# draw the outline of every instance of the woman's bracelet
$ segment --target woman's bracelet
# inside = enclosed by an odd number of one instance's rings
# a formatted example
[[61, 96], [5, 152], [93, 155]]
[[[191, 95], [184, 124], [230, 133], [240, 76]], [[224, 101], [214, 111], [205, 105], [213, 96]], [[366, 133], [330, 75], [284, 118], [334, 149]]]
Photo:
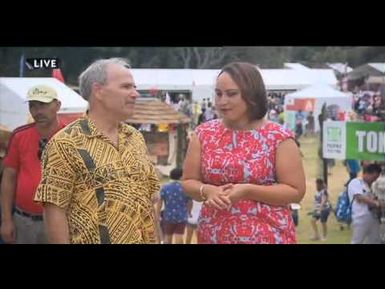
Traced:
[[203, 186], [204, 188], [205, 184], [202, 184], [199, 189], [200, 196], [203, 201], [206, 201], [207, 200], [207, 196], [205, 195], [203, 191]]

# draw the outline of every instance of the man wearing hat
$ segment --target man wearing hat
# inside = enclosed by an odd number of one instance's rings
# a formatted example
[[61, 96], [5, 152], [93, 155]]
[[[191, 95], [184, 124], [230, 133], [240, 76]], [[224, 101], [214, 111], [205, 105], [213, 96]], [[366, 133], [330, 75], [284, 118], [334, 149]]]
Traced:
[[7, 243], [33, 244], [38, 243], [46, 243], [46, 236], [42, 220], [43, 207], [33, 201], [36, 190], [41, 178], [41, 160], [43, 151], [49, 139], [59, 130], [65, 126], [59, 122], [57, 115], [61, 105], [56, 91], [50, 87], [42, 85], [31, 87], [27, 94], [27, 98], [30, 113], [35, 122], [16, 128], [12, 133], [9, 140], [7, 152], [3, 161], [4, 170], [1, 185], [1, 235], [3, 240]]

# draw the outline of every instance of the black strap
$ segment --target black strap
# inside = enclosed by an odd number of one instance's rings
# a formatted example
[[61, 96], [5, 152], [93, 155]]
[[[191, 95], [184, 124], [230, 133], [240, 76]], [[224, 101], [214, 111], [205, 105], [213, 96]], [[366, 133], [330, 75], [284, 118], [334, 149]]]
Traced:
[[[84, 162], [87, 168], [90, 173], [95, 170], [96, 166], [94, 161], [88, 151], [80, 149], [78, 149], [78, 151]], [[101, 242], [101, 244], [109, 244], [111, 243], [108, 229], [106, 225], [103, 224], [106, 223], [100, 220], [99, 221], [99, 234]], [[99, 208], [103, 206], [105, 210], [105, 207], [103, 204], [105, 200], [105, 192], [104, 187], [99, 188], [95, 189], [95, 194], [98, 202]]]

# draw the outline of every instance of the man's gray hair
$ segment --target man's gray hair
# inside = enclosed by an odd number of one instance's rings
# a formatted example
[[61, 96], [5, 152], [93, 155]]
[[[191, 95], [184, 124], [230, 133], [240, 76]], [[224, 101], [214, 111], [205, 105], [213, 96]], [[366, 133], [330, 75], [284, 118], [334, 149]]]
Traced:
[[92, 84], [96, 82], [104, 85], [107, 80], [107, 74], [106, 70], [108, 65], [113, 64], [118, 64], [123, 66], [127, 68], [131, 68], [129, 61], [123, 58], [110, 58], [108, 59], [100, 59], [95, 61], [82, 72], [79, 77], [79, 90], [82, 97], [87, 101], [88, 101], [92, 91]]

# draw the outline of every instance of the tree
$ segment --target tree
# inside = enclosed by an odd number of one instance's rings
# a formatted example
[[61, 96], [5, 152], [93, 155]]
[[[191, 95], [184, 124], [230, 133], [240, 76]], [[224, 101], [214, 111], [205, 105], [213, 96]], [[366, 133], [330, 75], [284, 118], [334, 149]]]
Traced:
[[[284, 62], [299, 62], [310, 67], [317, 67], [321, 64], [328, 62], [347, 62], [350, 66], [355, 67], [370, 62], [385, 62], [385, 47], [343, 47], [321, 46], [315, 47], [301, 46], [272, 46], [268, 47], [258, 46], [236, 47], [231, 47], [4, 47], [0, 48], [0, 70], [1, 76], [18, 77], [20, 58], [23, 53], [26, 58], [35, 57], [58, 57], [61, 61], [61, 68], [68, 84], [77, 84], [78, 74], [93, 61], [100, 58], [119, 57], [127, 58], [133, 68], [188, 68], [217, 69], [232, 61], [244, 61], [256, 64], [262, 68], [281, 68]], [[29, 77], [50, 76], [50, 70], [30, 70], [26, 69], [24, 76]]]
[[227, 55], [226, 50], [221, 47], [181, 47], [176, 49], [176, 54], [178, 59], [182, 62], [183, 68], [195, 68], [202, 69], [217, 68], [223, 65], [223, 62]]
[[345, 63], [347, 59], [347, 50], [342, 47], [326, 47], [325, 49], [319, 52], [314, 54], [311, 58], [312, 62], [317, 63], [323, 63], [332, 62], [330, 63], [338, 62]]

